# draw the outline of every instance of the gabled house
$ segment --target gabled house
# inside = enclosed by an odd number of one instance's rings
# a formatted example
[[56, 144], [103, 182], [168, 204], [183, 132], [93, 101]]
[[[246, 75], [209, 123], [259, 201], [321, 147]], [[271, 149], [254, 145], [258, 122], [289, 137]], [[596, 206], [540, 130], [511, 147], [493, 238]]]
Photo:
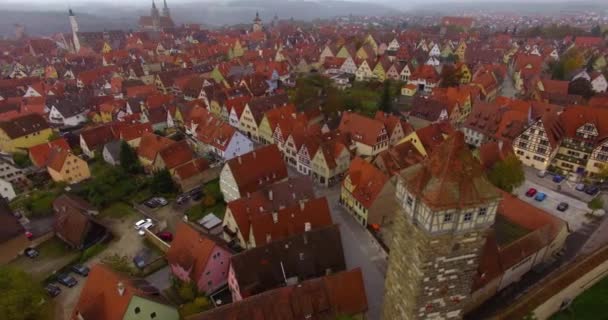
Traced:
[[337, 225], [330, 225], [253, 248], [231, 257], [228, 279], [228, 284], [234, 302], [240, 301], [248, 297], [287, 285], [299, 283], [306, 280], [340, 272], [346, 269], [339, 229]]
[[181, 222], [177, 227], [174, 239], [169, 250], [166, 255], [173, 276], [183, 282], [194, 283], [199, 292], [204, 292], [209, 295], [222, 287], [227, 283], [231, 252], [210, 238], [202, 234], [188, 223]]
[[281, 154], [276, 145], [272, 144], [231, 159], [226, 162], [220, 174], [220, 187], [226, 201], [228, 202], [239, 198], [249, 193], [251, 193], [263, 187], [283, 180], [287, 178], [287, 168]]
[[341, 190], [340, 203], [364, 226], [370, 225], [383, 226], [391, 221], [396, 207], [394, 200], [394, 186], [389, 179], [390, 177], [386, 175], [372, 164], [356, 156], [352, 161], [343, 181]]
[[69, 150], [70, 148], [68, 142], [63, 138], [59, 138], [52, 141], [42, 143], [29, 148], [29, 157], [33, 165], [39, 167], [45, 167], [47, 164], [49, 156], [50, 156], [51, 150], [59, 148], [60, 149]]
[[338, 130], [343, 134], [348, 134], [354, 143], [358, 154], [362, 156], [373, 156], [388, 148], [389, 144], [389, 136], [383, 122], [375, 119], [366, 117], [352, 112], [343, 112], [340, 124]]
[[89, 112], [85, 99], [76, 99], [72, 100], [68, 99], [56, 99], [46, 105], [49, 110], [48, 119], [51, 124], [68, 127], [74, 127], [82, 124], [88, 121], [87, 113]]
[[553, 109], [546, 112], [537, 119], [531, 119], [533, 123], [513, 141], [513, 147], [516, 155], [524, 165], [530, 166], [539, 170], [546, 170], [550, 164], [552, 159], [558, 152], [560, 142], [565, 132], [564, 128], [560, 122], [557, 110]]
[[100, 317], [105, 320], [123, 320], [132, 319], [136, 320], [151, 319], [176, 320], [180, 319], [178, 311], [160, 296], [159, 290], [150, 284], [146, 280], [131, 278], [113, 271], [108, 267], [101, 264], [95, 264], [91, 269], [77, 303], [68, 319], [72, 320], [95, 319]]
[[100, 240], [105, 236], [106, 232], [105, 228], [99, 224], [93, 221], [92, 217], [98, 214], [98, 210], [86, 201], [74, 195], [64, 194], [54, 200], [52, 205], [54, 214], [54, 234], [73, 249], [82, 250], [94, 244]]
[[91, 159], [95, 158], [102, 150], [106, 143], [113, 141], [117, 138], [115, 130], [111, 124], [106, 124], [100, 126], [88, 129], [81, 131], [80, 136], [79, 144], [82, 151], [84, 155]]
[[0, 122], [0, 150], [11, 153], [18, 152], [24, 152], [29, 148], [47, 141], [52, 134], [52, 130], [46, 120], [41, 115], [34, 113], [17, 116], [9, 121], [4, 121]]
[[65, 182], [69, 184], [74, 184], [90, 178], [91, 174], [87, 162], [74, 154], [70, 150], [60, 149], [51, 149], [47, 165], [47, 170], [54, 182]]
[[337, 131], [333, 137], [330, 132], [330, 134], [324, 136], [316, 152], [311, 159], [311, 176], [314, 181], [324, 186], [328, 186], [341, 181], [343, 174], [349, 167], [352, 155], [349, 149], [350, 143], [342, 136]]
[[137, 150], [137, 155], [143, 167], [149, 170], [151, 169], [156, 159], [157, 155], [161, 150], [170, 145], [174, 143], [174, 141], [170, 139], [157, 135], [153, 133], [144, 133], [142, 136], [139, 147]]
[[119, 140], [114, 140], [116, 141], [112, 141], [105, 144], [102, 150], [102, 156], [105, 162], [113, 166], [115, 166], [120, 165], [120, 161], [121, 147], [122, 142]]

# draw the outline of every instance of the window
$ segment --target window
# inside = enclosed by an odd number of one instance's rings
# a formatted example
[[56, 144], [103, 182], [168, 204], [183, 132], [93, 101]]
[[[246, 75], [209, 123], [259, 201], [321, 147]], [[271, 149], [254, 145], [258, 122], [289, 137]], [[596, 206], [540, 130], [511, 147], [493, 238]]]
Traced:
[[545, 154], [547, 150], [546, 148], [542, 147], [538, 147], [537, 150], [538, 153]]
[[480, 208], [479, 211], [479, 216], [485, 216], [487, 212], [487, 208], [483, 207], [484, 208]]
[[467, 221], [471, 221], [473, 216], [473, 213], [472, 213], [468, 212], [470, 213], [465, 213], [464, 218], [465, 223]]
[[412, 197], [408, 195], [406, 201], [408, 206], [411, 206], [413, 202], [413, 198]]
[[138, 307], [135, 307], [134, 312], [135, 314], [139, 314], [141, 311], [142, 310]]
[[450, 213], [446, 213], [444, 216], [444, 222], [451, 222], [452, 220], [452, 214]]
[[526, 148], [527, 146], [527, 142], [522, 141], [520, 142], [519, 142], [518, 146], [522, 148]]
[[152, 319], [156, 318], [156, 313], [154, 312], [150, 314], [150, 318]]

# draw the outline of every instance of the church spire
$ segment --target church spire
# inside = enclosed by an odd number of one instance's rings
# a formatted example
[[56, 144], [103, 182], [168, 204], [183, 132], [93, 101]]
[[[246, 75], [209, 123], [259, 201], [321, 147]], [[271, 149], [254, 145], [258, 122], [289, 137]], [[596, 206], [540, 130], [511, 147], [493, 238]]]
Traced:
[[163, 11], [163, 16], [168, 17], [170, 17], [170, 9], [168, 8], [167, 1], [165, 0], [163, 0], [163, 8], [162, 13]]

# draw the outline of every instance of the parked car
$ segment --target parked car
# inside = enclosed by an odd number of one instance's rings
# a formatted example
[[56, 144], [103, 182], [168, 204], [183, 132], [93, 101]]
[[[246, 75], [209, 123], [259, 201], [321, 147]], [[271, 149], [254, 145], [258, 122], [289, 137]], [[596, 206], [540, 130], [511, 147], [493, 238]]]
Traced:
[[29, 258], [33, 259], [39, 256], [39, 252], [36, 249], [32, 248], [27, 248], [24, 250], [24, 254]]
[[164, 206], [168, 204], [168, 202], [165, 198], [161, 197], [156, 197], [152, 199], [155, 200], [160, 206]]
[[183, 195], [179, 195], [176, 199], [176, 203], [180, 205], [185, 203], [189, 200], [190, 196], [190, 194], [181, 194]]
[[540, 170], [537, 172], [537, 176], [541, 178], [544, 178], [546, 176], [547, 172], [544, 170]]
[[584, 192], [588, 194], [589, 195], [596, 195], [599, 191], [599, 187], [595, 186], [587, 186]]
[[145, 234], [145, 230], [149, 229], [150, 228], [154, 227], [154, 223], [151, 221], [148, 222], [144, 224], [139, 228], [138, 233], [140, 236], [144, 236]]
[[142, 255], [137, 255], [133, 258], [133, 262], [136, 267], [140, 269], [141, 269], [145, 268], [146, 264], [145, 259]]
[[537, 201], [541, 202], [545, 200], [547, 196], [545, 193], [541, 192], [537, 193], [535, 197], [533, 198]]
[[45, 286], [45, 289], [49, 296], [54, 297], [55, 297], [61, 293], [61, 288], [58, 286], [53, 284], [49, 284]]
[[89, 268], [85, 266], [80, 264], [76, 264], [71, 267], [71, 271], [81, 276], [86, 277], [88, 276], [90, 270]]
[[173, 239], [173, 234], [170, 232], [165, 231], [157, 234], [158, 237], [162, 240], [166, 242], [171, 242]]
[[134, 228], [137, 230], [140, 230], [143, 225], [144, 227], [144, 225], [152, 222], [153, 221], [149, 218], [145, 219], [143, 219], [138, 221], [134, 224]]
[[530, 190], [529, 188], [525, 195], [528, 197], [533, 197], [537, 192], [538, 191], [534, 188], [530, 188]]
[[75, 286], [78, 282], [75, 278], [70, 275], [66, 273], [62, 273], [57, 276], [57, 281], [61, 284], [65, 286], [70, 288]]
[[566, 211], [569, 207], [569, 204], [565, 202], [560, 202], [557, 207], [557, 210], [562, 212]]
[[580, 191], [585, 191], [586, 187], [587, 186], [583, 183], [578, 183], [577, 185], [576, 183], [575, 190]]
[[553, 179], [553, 182], [557, 183], [561, 183], [565, 178], [564, 176], [558, 175], [554, 175], [552, 181]]
[[202, 199], [203, 195], [203, 193], [202, 189], [198, 188], [191, 190], [190, 193], [191, 198], [195, 201]]
[[160, 203], [154, 198], [152, 198], [144, 202], [144, 205], [152, 209], [156, 208], [160, 206]]

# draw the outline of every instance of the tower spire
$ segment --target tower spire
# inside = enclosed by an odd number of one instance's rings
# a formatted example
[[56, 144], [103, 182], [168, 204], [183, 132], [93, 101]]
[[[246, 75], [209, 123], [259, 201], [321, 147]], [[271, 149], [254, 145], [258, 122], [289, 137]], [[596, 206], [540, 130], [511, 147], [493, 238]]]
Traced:
[[168, 17], [170, 17], [170, 11], [168, 7], [167, 2], [166, 0], [163, 0], [163, 16]]

